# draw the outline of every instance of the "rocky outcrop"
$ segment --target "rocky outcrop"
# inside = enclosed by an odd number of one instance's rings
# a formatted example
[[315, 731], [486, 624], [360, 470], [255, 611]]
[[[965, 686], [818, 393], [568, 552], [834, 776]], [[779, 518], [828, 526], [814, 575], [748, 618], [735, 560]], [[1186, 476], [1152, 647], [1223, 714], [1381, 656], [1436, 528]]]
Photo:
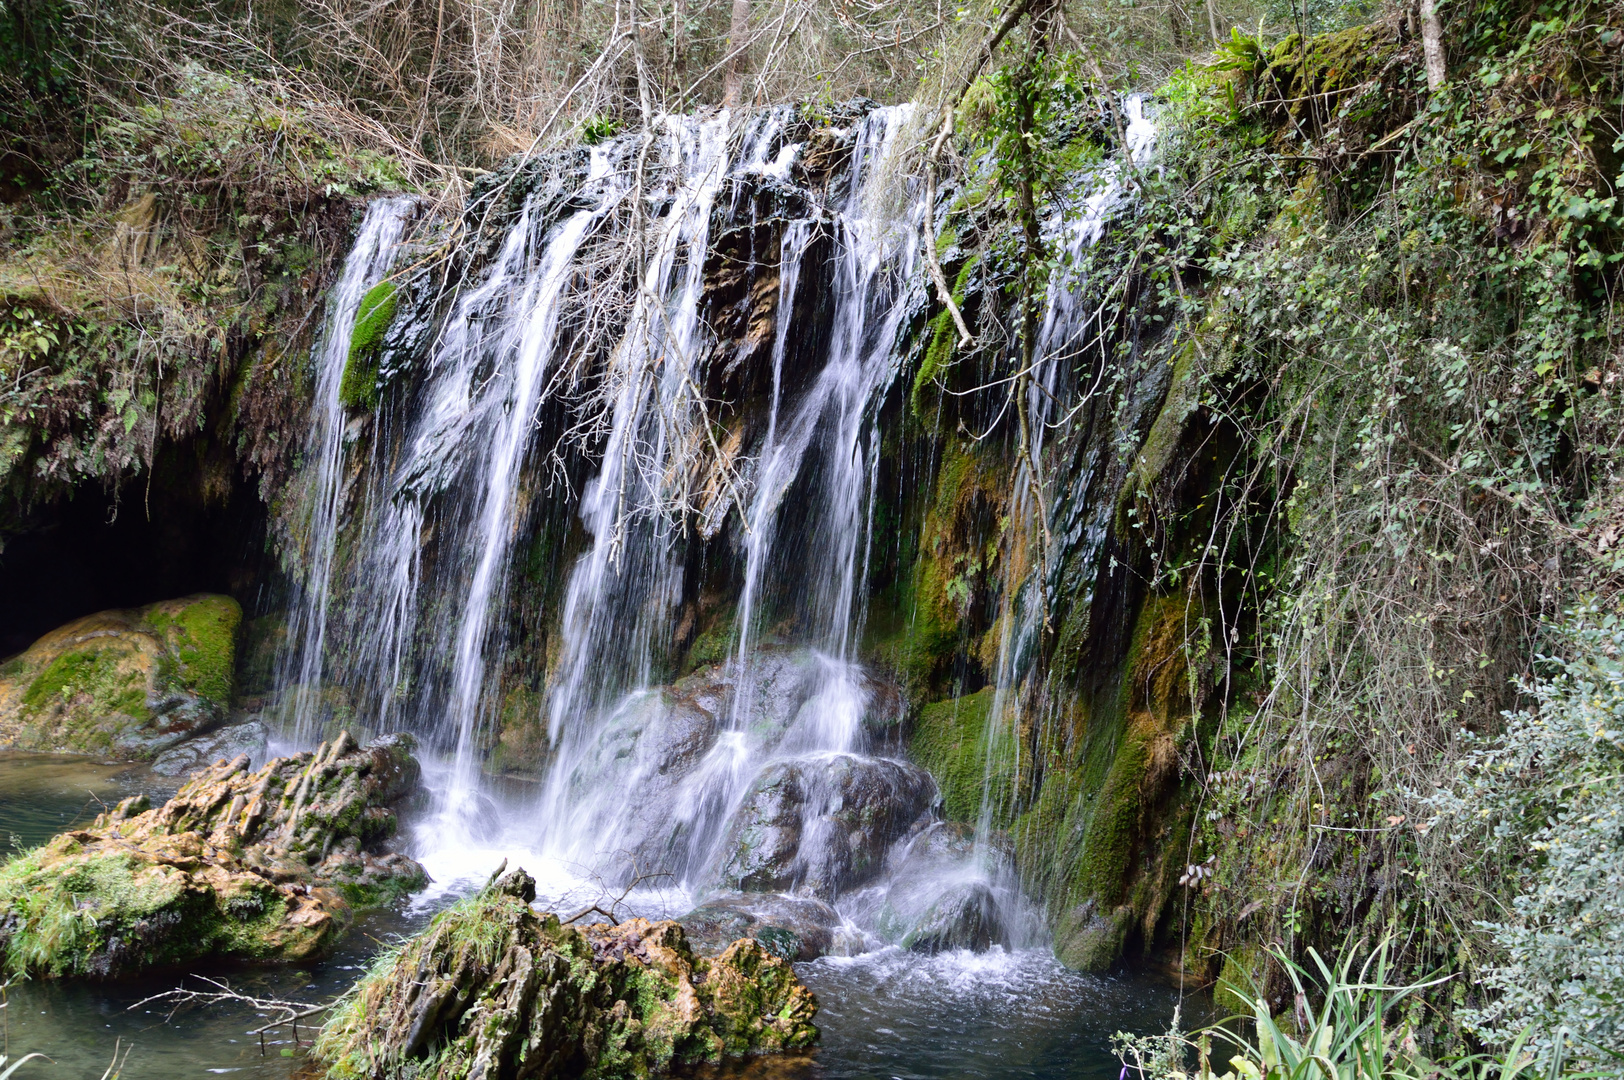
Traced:
[[788, 964], [752, 940], [737, 941], [715, 960], [694, 956], [678, 923], [641, 920], [576, 929], [533, 910], [534, 880], [518, 869], [437, 917], [430, 927], [362, 980], [329, 1020], [313, 1052], [321, 1073], [330, 1080], [463, 1080], [467, 1078], [644, 1077], [689, 1064], [810, 1047], [816, 1040], [816, 1001]]
[[715, 878], [720, 887], [747, 892], [799, 891], [827, 900], [874, 877], [881, 870], [887, 850], [937, 801], [937, 787], [928, 772], [906, 762], [840, 753], [821, 753], [774, 763], [760, 774], [731, 823]]
[[222, 723], [231, 704], [237, 635], [243, 613], [235, 600], [225, 596], [199, 594], [133, 609], [105, 611], [76, 620], [41, 637], [28, 650], [0, 665], [0, 748], [96, 754], [143, 760]]
[[150, 810], [144, 795], [127, 799], [83, 829], [68, 832], [0, 867], [0, 955], [8, 971], [51, 977], [114, 977], [207, 957], [258, 960], [297, 960], [319, 954], [337, 939], [356, 908], [381, 904], [427, 881], [421, 866], [403, 855], [379, 852], [377, 845], [397, 830], [393, 805], [415, 788], [420, 774], [409, 735], [390, 736], [363, 748], [344, 734], [316, 751], [273, 760], [250, 772], [246, 754], [195, 775], [162, 807]]

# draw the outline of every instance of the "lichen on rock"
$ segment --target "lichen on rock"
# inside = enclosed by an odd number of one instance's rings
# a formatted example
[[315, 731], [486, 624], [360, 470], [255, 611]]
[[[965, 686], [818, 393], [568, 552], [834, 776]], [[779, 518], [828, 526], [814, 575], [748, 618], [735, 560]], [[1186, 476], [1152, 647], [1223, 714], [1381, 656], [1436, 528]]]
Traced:
[[409, 735], [390, 736], [359, 749], [346, 733], [316, 751], [275, 759], [251, 773], [246, 754], [198, 773], [163, 807], [151, 809], [144, 795], [127, 799], [85, 828], [70, 831], [0, 867], [0, 960], [9, 972], [51, 977], [115, 977], [206, 957], [260, 960], [300, 960], [323, 952], [342, 933], [354, 908], [379, 905], [427, 881], [421, 866], [400, 854], [378, 852], [375, 845], [395, 832], [393, 804], [416, 788], [419, 770]]
[[223, 721], [232, 702], [237, 635], [242, 615], [238, 602], [227, 596], [198, 594], [134, 609], [103, 611], [74, 621], [44, 635], [26, 651], [0, 665], [0, 748], [101, 754], [144, 760]]
[[695, 956], [679, 923], [638, 919], [577, 929], [533, 910], [534, 880], [517, 869], [436, 917], [428, 929], [381, 959], [334, 1012], [313, 1049], [316, 1061], [327, 1080], [395, 1080], [406, 1077], [442, 1080], [496, 1077], [647, 1077], [682, 1065], [810, 1047], [817, 1039], [815, 1000], [788, 964], [752, 939], [737, 941], [714, 960]]

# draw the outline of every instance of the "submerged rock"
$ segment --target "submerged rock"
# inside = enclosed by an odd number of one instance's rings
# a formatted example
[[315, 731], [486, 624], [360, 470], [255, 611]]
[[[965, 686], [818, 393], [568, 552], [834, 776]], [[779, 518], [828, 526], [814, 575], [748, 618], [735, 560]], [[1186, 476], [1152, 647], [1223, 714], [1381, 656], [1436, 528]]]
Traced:
[[874, 877], [880, 870], [888, 847], [937, 801], [937, 788], [929, 773], [907, 762], [824, 752], [775, 763], [760, 773], [730, 825], [715, 879], [722, 888], [747, 892], [803, 892], [827, 900]]
[[243, 613], [235, 600], [225, 596], [200, 594], [134, 609], [105, 611], [81, 618], [41, 637], [26, 651], [0, 665], [0, 748], [96, 754], [143, 760], [221, 723], [232, 702], [237, 633]]
[[535, 882], [518, 869], [436, 917], [429, 927], [361, 981], [325, 1026], [313, 1052], [322, 1075], [333, 1080], [454, 1080], [502, 1077], [643, 1077], [688, 1064], [803, 1048], [816, 1042], [816, 1001], [788, 964], [751, 939], [736, 942], [714, 960], [694, 955], [678, 923], [640, 920], [576, 929], [532, 910]]
[[735, 893], [709, 897], [704, 904], [679, 918], [697, 955], [716, 956], [740, 938], [752, 938], [774, 954], [791, 961], [809, 961], [825, 955], [850, 955], [864, 951], [860, 932], [847, 928], [841, 915], [828, 904], [813, 897]]
[[298, 961], [319, 953], [336, 940], [355, 908], [378, 905], [427, 882], [422, 866], [400, 854], [376, 853], [376, 844], [396, 832], [393, 804], [414, 789], [420, 776], [410, 735], [390, 736], [360, 749], [343, 733], [316, 751], [273, 760], [250, 772], [246, 754], [198, 773], [161, 807], [151, 810], [144, 795], [127, 799], [86, 828], [70, 831], [0, 867], [0, 955], [7, 971], [48, 976], [114, 977], [207, 957]]

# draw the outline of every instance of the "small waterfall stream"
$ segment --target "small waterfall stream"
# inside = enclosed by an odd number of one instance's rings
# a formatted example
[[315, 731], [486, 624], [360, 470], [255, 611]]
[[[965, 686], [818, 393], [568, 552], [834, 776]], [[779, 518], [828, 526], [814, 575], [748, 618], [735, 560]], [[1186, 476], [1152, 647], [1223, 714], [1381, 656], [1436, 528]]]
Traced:
[[370, 203], [341, 274], [329, 294], [327, 320], [315, 353], [315, 410], [305, 451], [304, 468], [308, 521], [303, 562], [309, 568], [290, 604], [289, 639], [293, 646], [282, 653], [278, 682], [286, 690], [287, 725], [295, 742], [317, 742], [316, 706], [326, 668], [325, 659], [334, 556], [344, 499], [342, 470], [347, 418], [341, 400], [341, 386], [358, 311], [364, 296], [383, 279], [394, 259], [415, 202], [401, 198], [385, 198]]

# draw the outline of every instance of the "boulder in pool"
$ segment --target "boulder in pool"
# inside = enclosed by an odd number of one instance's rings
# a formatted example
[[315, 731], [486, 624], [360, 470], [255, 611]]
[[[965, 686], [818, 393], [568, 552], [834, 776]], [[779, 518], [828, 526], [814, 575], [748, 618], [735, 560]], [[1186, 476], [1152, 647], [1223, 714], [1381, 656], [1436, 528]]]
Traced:
[[1011, 856], [1001, 838], [992, 838], [978, 850], [973, 830], [964, 824], [935, 821], [893, 850], [889, 877], [877, 921], [883, 937], [912, 951], [929, 954], [960, 949], [984, 951], [995, 945], [1009, 945], [1019, 934], [1025, 915]]
[[731, 893], [708, 897], [701, 906], [678, 918], [695, 953], [715, 957], [738, 939], [751, 938], [776, 955], [791, 961], [809, 961], [825, 955], [852, 955], [865, 951], [861, 932], [846, 926], [845, 921], [832, 906], [813, 897], [772, 894]]
[[92, 754], [142, 761], [222, 723], [232, 702], [237, 638], [242, 615], [238, 602], [226, 596], [199, 594], [133, 609], [105, 611], [76, 620], [41, 637], [28, 650], [0, 664], [0, 748]]
[[333, 1080], [457, 1080], [504, 1077], [647, 1077], [694, 1064], [809, 1047], [817, 1040], [816, 1001], [788, 964], [751, 939], [736, 942], [714, 960], [694, 955], [678, 922], [637, 920], [575, 928], [534, 910], [535, 882], [518, 869], [439, 915], [428, 928], [374, 968], [334, 1011], [312, 1050], [317, 1075]]
[[887, 851], [939, 798], [931, 774], [907, 762], [841, 753], [819, 753], [777, 762], [762, 771], [730, 822], [713, 879], [719, 889], [747, 892], [801, 892], [827, 901], [879, 874]]
[[68, 832], [0, 867], [0, 959], [9, 972], [49, 977], [111, 978], [203, 959], [302, 960], [326, 951], [341, 934], [355, 909], [382, 904], [427, 882], [422, 867], [407, 857], [378, 849], [397, 829], [393, 805], [415, 788], [419, 772], [409, 735], [389, 736], [363, 748], [344, 734], [315, 751], [272, 760], [251, 772], [246, 754], [198, 773], [164, 806], [152, 810], [143, 795], [127, 799], [85, 828]]

